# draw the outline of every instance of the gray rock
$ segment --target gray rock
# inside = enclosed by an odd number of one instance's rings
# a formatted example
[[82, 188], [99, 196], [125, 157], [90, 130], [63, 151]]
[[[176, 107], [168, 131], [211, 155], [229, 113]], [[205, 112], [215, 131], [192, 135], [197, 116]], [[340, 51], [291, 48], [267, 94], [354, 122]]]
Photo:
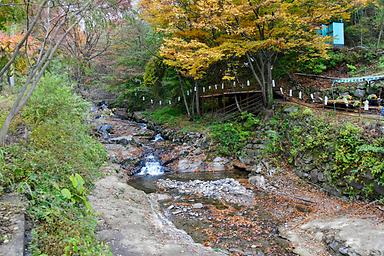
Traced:
[[374, 189], [375, 187], [375, 192], [383, 196], [384, 194], [384, 186], [377, 184], [375, 184]]
[[246, 165], [250, 165], [253, 161], [253, 159], [249, 157], [239, 157], [240, 162]]
[[251, 172], [256, 174], [260, 174], [263, 172], [264, 166], [262, 164], [258, 164], [256, 165], [255, 165], [250, 168]]
[[349, 251], [347, 247], [340, 247], [338, 251], [340, 252], [338, 253], [341, 253], [343, 255], [349, 255]]
[[315, 183], [316, 183], [320, 180], [318, 180], [318, 175], [319, 173], [317, 169], [315, 169], [310, 172], [311, 181]]
[[320, 171], [319, 170], [318, 175], [317, 177], [319, 182], [324, 182], [326, 180], [325, 177], [324, 173]]
[[201, 203], [196, 203], [192, 205], [192, 208], [196, 209], [200, 209], [204, 207], [205, 206]]
[[198, 170], [202, 168], [202, 166], [203, 162], [201, 160], [193, 161], [192, 161], [188, 159], [181, 159], [178, 163], [178, 171], [183, 172], [193, 172]]
[[210, 169], [212, 169], [214, 171], [224, 171], [225, 169], [225, 165], [230, 161], [226, 158], [218, 157], [216, 157], [210, 165]]
[[133, 136], [120, 136], [122, 137], [111, 138], [110, 141], [112, 143], [124, 145], [126, 145], [130, 144], [133, 140]]
[[109, 135], [110, 131], [111, 133], [112, 127], [111, 125], [102, 125], [100, 126], [99, 127], [98, 125], [97, 130], [100, 134], [101, 132], [102, 138], [106, 140], [110, 138], [110, 133]]
[[260, 175], [257, 175], [249, 177], [248, 181], [253, 185], [257, 187], [262, 189], [266, 189], [266, 182], [264, 176]]
[[335, 252], [338, 252], [339, 250], [339, 246], [340, 246], [338, 242], [334, 240], [333, 242], [332, 240], [331, 244], [330, 242], [328, 246]]

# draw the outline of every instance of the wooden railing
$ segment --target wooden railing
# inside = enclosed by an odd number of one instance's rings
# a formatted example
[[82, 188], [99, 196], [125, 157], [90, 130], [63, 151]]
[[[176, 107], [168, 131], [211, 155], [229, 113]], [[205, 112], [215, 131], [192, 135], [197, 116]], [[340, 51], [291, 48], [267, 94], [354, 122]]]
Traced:
[[218, 84], [210, 86], [207, 86], [200, 88], [200, 97], [204, 98], [215, 97], [226, 95], [246, 94], [249, 93], [261, 93], [260, 89], [256, 84], [249, 81], [244, 82], [246, 83], [238, 83], [230, 82], [232, 83], [225, 82], [227, 83]]
[[225, 121], [233, 119], [237, 117], [243, 112], [247, 112], [257, 114], [261, 112], [264, 108], [263, 102], [261, 94], [255, 94], [242, 100], [227, 106], [215, 112], [215, 114], [221, 121]]

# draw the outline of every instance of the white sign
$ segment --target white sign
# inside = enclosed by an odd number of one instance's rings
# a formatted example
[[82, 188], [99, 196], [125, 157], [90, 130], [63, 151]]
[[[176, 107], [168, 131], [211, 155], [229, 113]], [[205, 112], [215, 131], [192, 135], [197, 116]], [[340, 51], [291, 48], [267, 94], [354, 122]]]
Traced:
[[328, 105], [328, 98], [329, 97], [325, 96], [324, 101], [324, 105]]
[[302, 99], [302, 92], [300, 90], [299, 95], [299, 99]]
[[289, 92], [289, 97], [292, 97], [293, 93], [293, 91], [291, 89]]
[[367, 100], [365, 101], [364, 102], [364, 110], [367, 111], [369, 110], [369, 101]]

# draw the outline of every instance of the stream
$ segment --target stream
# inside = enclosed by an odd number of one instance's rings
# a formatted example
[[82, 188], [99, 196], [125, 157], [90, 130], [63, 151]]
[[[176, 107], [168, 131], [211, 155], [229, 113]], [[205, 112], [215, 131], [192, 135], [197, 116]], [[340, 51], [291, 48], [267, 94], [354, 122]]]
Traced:
[[[171, 142], [164, 139], [158, 132], [154, 137], [149, 137], [145, 140], [141, 140], [140, 145], [145, 150], [136, 173], [128, 181], [129, 185], [148, 194], [154, 193], [168, 195], [159, 203], [165, 216], [174, 223], [176, 227], [185, 231], [197, 242], [210, 247], [223, 249], [231, 255], [295, 255], [291, 252], [289, 243], [278, 236], [278, 225], [282, 224], [281, 220], [277, 219], [261, 206], [255, 204], [253, 198], [257, 196], [259, 200], [264, 200], [265, 195], [261, 193], [254, 194], [248, 183], [248, 173], [237, 169], [218, 171], [200, 171], [192, 172], [176, 171], [162, 165], [161, 156], [164, 152], [164, 148], [172, 148], [176, 146]], [[132, 123], [140, 126], [142, 131], [149, 131], [145, 125]]]
[[251, 173], [234, 168], [236, 160], [223, 158], [208, 150], [209, 146], [201, 134], [189, 133], [180, 138], [166, 138], [174, 131], [164, 130], [164, 137], [159, 130], [151, 130], [147, 124], [125, 119], [126, 113], [114, 114], [105, 107], [94, 112], [94, 129], [109, 154], [110, 163], [101, 170], [106, 175], [96, 183], [90, 201], [93, 207], [100, 217], [97, 234], [99, 239], [107, 242], [114, 255], [162, 255], [166, 256], [247, 255], [257, 256], [270, 255], [383, 255], [384, 245], [381, 241], [384, 229], [382, 209], [372, 204], [367, 205], [361, 202], [347, 202], [323, 192], [319, 188], [300, 179], [291, 168], [285, 167], [278, 170], [263, 162], [264, 170]]

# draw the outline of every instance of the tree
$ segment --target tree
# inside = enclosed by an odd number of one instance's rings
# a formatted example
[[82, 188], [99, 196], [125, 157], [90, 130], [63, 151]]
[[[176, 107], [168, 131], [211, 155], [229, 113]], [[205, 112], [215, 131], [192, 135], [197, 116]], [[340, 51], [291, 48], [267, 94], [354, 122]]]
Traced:
[[[12, 106], [10, 111], [0, 129], [0, 143], [1, 145], [5, 144], [6, 136], [13, 118], [17, 115], [30, 98], [38, 83], [48, 67], [58, 48], [66, 36], [81, 20], [81, 14], [90, 8], [92, 3], [91, 1], [83, 3], [56, 3], [49, 1], [44, 1], [39, 8], [38, 14], [34, 19], [33, 24], [40, 23], [35, 32], [40, 41], [40, 46], [38, 51], [38, 55], [30, 68], [26, 78], [26, 80]], [[35, 28], [35, 24], [28, 29], [28, 30], [23, 39], [18, 43], [10, 61], [4, 66], [2, 70], [6, 69], [17, 57], [22, 46], [27, 40], [28, 36], [34, 31], [31, 27]], [[45, 11], [44, 16], [42, 16], [43, 8]], [[95, 2], [96, 5], [101, 3]]]
[[144, 18], [160, 30], [164, 32], [167, 38], [160, 51], [166, 63], [178, 69], [184, 74], [190, 75], [195, 79], [199, 79], [209, 66], [219, 61], [246, 58], [252, 71], [254, 77], [262, 90], [264, 100], [266, 107], [271, 108], [273, 103], [272, 66], [280, 55], [292, 52], [296, 52], [303, 59], [313, 57], [326, 56], [330, 38], [320, 36], [317, 31], [322, 25], [341, 18], [347, 19], [349, 15], [347, 10], [352, 7], [351, 1], [300, 0], [295, 1], [285, 0], [281, 1], [273, 0], [240, 0], [236, 1], [224, 0], [189, 1], [185, 0], [142, 0], [141, 5]]

